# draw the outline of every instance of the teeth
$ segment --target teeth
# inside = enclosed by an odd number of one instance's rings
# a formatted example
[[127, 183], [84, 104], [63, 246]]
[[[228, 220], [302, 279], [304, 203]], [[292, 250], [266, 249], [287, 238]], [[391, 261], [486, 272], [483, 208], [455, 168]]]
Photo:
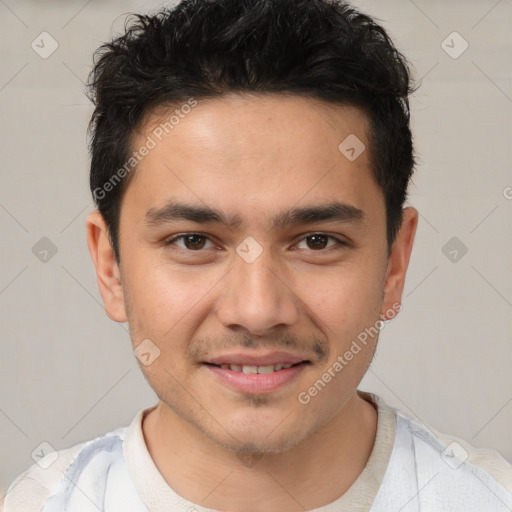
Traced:
[[275, 369], [274, 370], [274, 365], [271, 365], [267, 366], [261, 366], [257, 367], [257, 373], [260, 374], [266, 374], [273, 373]]
[[246, 374], [269, 374], [275, 371], [279, 371], [283, 369], [287, 369], [294, 365], [291, 363], [286, 363], [282, 364], [280, 363], [275, 365], [257, 366], [246, 365], [226, 364], [221, 364], [219, 368], [225, 369], [229, 369], [235, 372], [242, 372]]

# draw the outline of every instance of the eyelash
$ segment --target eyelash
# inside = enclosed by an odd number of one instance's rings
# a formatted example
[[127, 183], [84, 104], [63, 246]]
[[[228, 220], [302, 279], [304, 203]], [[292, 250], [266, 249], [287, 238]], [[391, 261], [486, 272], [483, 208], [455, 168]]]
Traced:
[[[332, 235], [320, 232], [314, 232], [308, 234], [301, 239], [297, 243], [301, 242], [308, 238], [318, 235], [320, 236], [324, 236], [337, 242], [338, 247], [335, 245], [321, 249], [315, 250], [311, 249], [312, 252], [325, 252], [330, 249], [339, 250], [340, 248], [348, 246], [348, 243]], [[173, 245], [176, 240], [184, 239], [189, 236], [196, 235], [205, 239], [211, 242], [209, 237], [201, 233], [193, 232], [178, 235], [165, 241], [163, 245], [168, 246]], [[191, 253], [196, 252], [198, 253], [203, 252], [203, 249], [193, 250], [181, 247], [178, 248]]]

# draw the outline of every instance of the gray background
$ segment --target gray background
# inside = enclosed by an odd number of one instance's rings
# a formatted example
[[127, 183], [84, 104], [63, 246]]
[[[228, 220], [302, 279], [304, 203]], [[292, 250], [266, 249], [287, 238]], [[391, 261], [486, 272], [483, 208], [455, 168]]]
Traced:
[[[412, 413], [437, 428], [469, 440], [474, 445], [495, 448], [512, 461], [512, 378], [510, 368], [512, 360], [512, 192], [511, 143], [512, 122], [511, 51], [512, 2], [505, 0], [452, 1], [400, 0], [386, 1], [362, 0], [355, 5], [381, 19], [399, 46], [414, 64], [414, 74], [423, 84], [412, 100], [413, 125], [419, 162], [408, 202], [419, 209], [421, 217], [400, 316], [384, 328], [375, 360], [361, 387], [381, 395], [388, 403]], [[0, 308], [2, 331], [0, 366], [0, 491], [33, 462], [30, 454], [45, 440], [59, 450], [131, 422], [137, 410], [155, 404], [155, 396], [143, 378], [132, 353], [126, 326], [111, 322], [104, 313], [86, 243], [84, 221], [93, 204], [88, 191], [86, 129], [92, 108], [85, 96], [83, 84], [90, 69], [93, 50], [123, 27], [123, 12], [152, 10], [162, 4], [149, 1], [58, 1], [0, 0], [0, 19], [2, 28], [0, 77], [1, 147], [0, 221], [2, 244], [2, 264], [0, 268]], [[33, 40], [40, 45], [45, 30], [59, 43], [56, 51], [45, 60], [30, 47]], [[464, 47], [458, 35], [447, 38], [444, 51], [441, 43], [455, 30], [470, 44], [465, 52], [453, 59]], [[37, 243], [46, 236], [58, 249], [54, 256], [45, 241]], [[50, 48], [50, 40], [45, 38], [45, 52]]]

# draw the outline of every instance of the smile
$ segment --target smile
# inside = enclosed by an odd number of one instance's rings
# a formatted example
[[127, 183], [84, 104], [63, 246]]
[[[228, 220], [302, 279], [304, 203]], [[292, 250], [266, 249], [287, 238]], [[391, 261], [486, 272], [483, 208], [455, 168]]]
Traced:
[[303, 361], [295, 363], [277, 363], [273, 365], [259, 365], [229, 364], [225, 363], [218, 365], [206, 363], [202, 366], [223, 386], [235, 391], [246, 394], [262, 394], [274, 392], [292, 383], [311, 363], [310, 361]]
[[276, 371], [280, 371], [295, 366], [291, 363], [283, 363], [285, 364], [280, 364], [260, 366], [248, 365], [227, 364], [215, 365], [223, 369], [228, 369], [234, 372], [241, 372], [245, 374], [267, 374], [272, 373]]

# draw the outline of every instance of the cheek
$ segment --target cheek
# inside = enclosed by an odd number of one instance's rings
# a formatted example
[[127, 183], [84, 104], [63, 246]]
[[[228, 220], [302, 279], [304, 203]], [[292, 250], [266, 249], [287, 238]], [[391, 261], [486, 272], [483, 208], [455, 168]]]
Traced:
[[298, 275], [296, 283], [296, 290], [303, 303], [307, 305], [324, 327], [326, 336], [332, 336], [334, 332], [339, 335], [353, 333], [353, 331], [378, 317], [382, 298], [382, 276], [375, 261], [365, 264], [347, 264], [328, 271], [305, 272]]
[[222, 274], [218, 272], [208, 272], [198, 267], [184, 271], [171, 266], [153, 261], [148, 263], [132, 260], [126, 272], [126, 278], [123, 283], [130, 325], [135, 327], [138, 336], [149, 337], [159, 341], [171, 336], [176, 341], [182, 338], [177, 337], [175, 333], [179, 331], [194, 329], [200, 322], [203, 317], [208, 293], [221, 278]]
[[318, 275], [316, 279], [305, 278], [299, 283], [300, 289], [308, 290], [308, 297], [302, 297], [315, 316], [315, 321], [328, 340], [331, 348], [328, 360], [319, 368], [318, 379], [324, 377], [331, 382], [322, 392], [318, 407], [329, 407], [329, 400], [335, 396], [342, 397], [346, 390], [356, 388], [368, 367], [372, 358], [378, 338], [379, 331], [376, 324], [379, 319], [382, 297], [382, 264], [369, 258], [363, 265], [358, 263], [344, 265], [325, 275]]

